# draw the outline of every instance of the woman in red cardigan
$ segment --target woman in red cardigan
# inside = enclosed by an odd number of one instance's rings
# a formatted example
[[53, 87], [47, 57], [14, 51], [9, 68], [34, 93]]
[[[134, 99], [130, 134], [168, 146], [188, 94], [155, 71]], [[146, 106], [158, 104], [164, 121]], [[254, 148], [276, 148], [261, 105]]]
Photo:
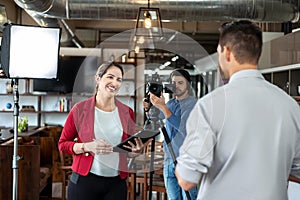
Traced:
[[[113, 147], [130, 136], [135, 133], [135, 120], [133, 110], [116, 99], [115, 96], [121, 86], [123, 74], [124, 73], [122, 67], [116, 63], [104, 63], [98, 69], [95, 77], [96, 83], [96, 94], [92, 97], [76, 104], [71, 110], [68, 116], [58, 144], [60, 152], [74, 155], [72, 166], [72, 173], [68, 188], [68, 200], [90, 200], [95, 199], [100, 200], [111, 200], [115, 199], [122, 200], [126, 200], [127, 192], [126, 180], [127, 174], [127, 156], [131, 154], [113, 152]], [[139, 138], [134, 146], [132, 142], [127, 148], [131, 149], [132, 154], [141, 152], [145, 145]]]

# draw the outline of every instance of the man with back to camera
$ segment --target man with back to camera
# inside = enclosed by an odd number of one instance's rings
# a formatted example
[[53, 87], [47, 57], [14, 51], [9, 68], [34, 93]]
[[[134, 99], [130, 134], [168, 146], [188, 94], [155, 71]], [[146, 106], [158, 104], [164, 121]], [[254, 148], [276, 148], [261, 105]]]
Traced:
[[[179, 149], [183, 142], [185, 138], [186, 134], [186, 129], [185, 124], [190, 112], [194, 106], [197, 100], [194, 96], [193, 90], [191, 86], [191, 76], [186, 70], [182, 69], [177, 69], [172, 72], [170, 76], [172, 83], [176, 85], [176, 90], [173, 94], [175, 97], [171, 99], [166, 103], [163, 95], [158, 97], [150, 92], [150, 101], [154, 106], [160, 110], [159, 118], [166, 118], [165, 124], [167, 133], [171, 141], [171, 146], [174, 152], [176, 158], [179, 154]], [[177, 179], [175, 175], [175, 165], [167, 146], [166, 142], [164, 142], [164, 179], [168, 197], [169, 200], [176, 200], [187, 199], [185, 192], [179, 187]], [[197, 198], [197, 186], [189, 189], [189, 193], [192, 200]], [[149, 107], [149, 103], [144, 101], [144, 106], [147, 110]]]
[[220, 29], [220, 35], [218, 49], [220, 70], [229, 81], [226, 85], [215, 90], [198, 101], [187, 120], [187, 136], [181, 148], [176, 169], [176, 175], [182, 188], [187, 190], [197, 184], [203, 174], [198, 196], [198, 200], [287, 200], [288, 179], [290, 174], [300, 178], [300, 109], [298, 104], [288, 95], [284, 91], [265, 80], [257, 67], [262, 48], [262, 31], [254, 24], [247, 20], [240, 21], [223, 24]]

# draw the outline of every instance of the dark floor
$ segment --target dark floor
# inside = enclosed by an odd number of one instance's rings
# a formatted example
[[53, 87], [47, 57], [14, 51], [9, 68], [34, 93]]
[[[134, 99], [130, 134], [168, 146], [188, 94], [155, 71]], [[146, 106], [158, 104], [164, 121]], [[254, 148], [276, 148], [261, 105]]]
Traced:
[[[61, 200], [61, 188], [62, 190], [61, 186], [62, 187], [60, 182], [55, 182], [53, 183], [52, 192], [52, 200]], [[156, 200], [156, 193], [154, 192], [153, 191], [152, 200]], [[136, 198], [136, 200], [141, 200], [141, 195], [137, 195]]]

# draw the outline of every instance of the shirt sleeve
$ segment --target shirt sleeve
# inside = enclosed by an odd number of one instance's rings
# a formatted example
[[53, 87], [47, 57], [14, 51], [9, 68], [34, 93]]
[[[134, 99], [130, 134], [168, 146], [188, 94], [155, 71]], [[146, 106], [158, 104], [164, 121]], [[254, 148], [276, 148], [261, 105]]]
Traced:
[[75, 144], [74, 139], [78, 134], [76, 126], [74, 120], [75, 111], [75, 107], [73, 107], [67, 117], [61, 136], [60, 136], [58, 144], [59, 150], [63, 152], [63, 153], [72, 154], [73, 154], [73, 145]]
[[186, 127], [187, 131], [187, 136], [180, 150], [180, 154], [177, 160], [177, 173], [184, 179], [189, 182], [197, 184], [199, 181], [203, 173], [207, 173], [209, 167], [210, 167], [213, 160], [213, 154], [214, 146], [216, 142], [216, 138], [210, 126], [209, 122], [202, 105], [202, 101], [199, 101], [191, 112], [188, 118]]

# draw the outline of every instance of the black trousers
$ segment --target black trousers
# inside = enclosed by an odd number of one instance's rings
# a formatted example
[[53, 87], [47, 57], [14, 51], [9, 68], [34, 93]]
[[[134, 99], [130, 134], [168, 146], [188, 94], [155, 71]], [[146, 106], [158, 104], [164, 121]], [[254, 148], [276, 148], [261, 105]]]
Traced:
[[68, 186], [67, 200], [127, 200], [127, 190], [126, 179], [121, 179], [120, 176], [112, 177], [106, 177], [98, 176], [94, 174], [90, 173], [86, 176], [81, 176], [73, 171]]

